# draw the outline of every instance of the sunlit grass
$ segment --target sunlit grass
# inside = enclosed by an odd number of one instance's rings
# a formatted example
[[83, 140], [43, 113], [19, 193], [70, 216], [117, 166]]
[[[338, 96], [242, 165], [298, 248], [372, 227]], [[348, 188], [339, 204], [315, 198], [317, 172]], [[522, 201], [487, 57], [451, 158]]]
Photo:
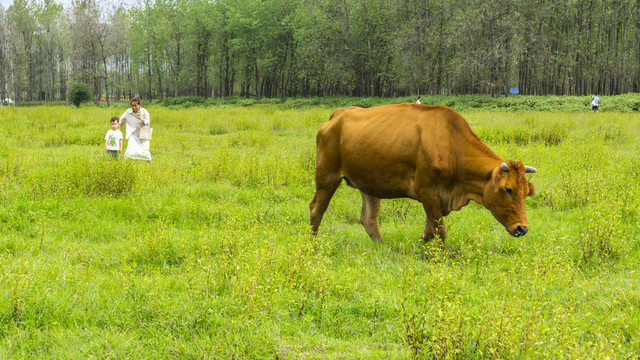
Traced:
[[475, 112], [463, 114], [480, 137], [504, 159], [520, 159], [539, 170], [530, 176], [537, 194], [526, 202], [531, 231], [523, 238], [514, 238], [482, 207], [474, 203], [446, 217], [449, 233], [446, 252], [418, 240], [425, 222], [421, 204], [405, 199], [383, 200], [380, 221], [384, 244], [374, 244], [359, 223], [360, 194], [344, 185], [337, 191], [316, 238], [308, 237], [308, 204], [313, 194], [316, 130], [333, 110], [326, 108], [291, 110], [276, 106], [172, 109], [151, 106], [153, 162], [107, 160], [102, 144], [111, 116], [119, 116], [123, 109], [44, 107], [0, 110], [8, 125], [0, 129], [0, 268], [0, 358], [405, 358], [632, 358], [640, 352], [640, 205], [639, 117], [636, 113]]

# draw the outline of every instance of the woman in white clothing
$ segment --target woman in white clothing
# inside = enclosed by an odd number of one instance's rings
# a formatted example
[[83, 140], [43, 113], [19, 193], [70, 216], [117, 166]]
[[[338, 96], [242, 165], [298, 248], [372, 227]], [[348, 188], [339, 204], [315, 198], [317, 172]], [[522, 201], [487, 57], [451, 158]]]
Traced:
[[150, 140], [139, 140], [139, 128], [145, 125], [150, 126], [150, 117], [148, 111], [141, 107], [141, 103], [140, 98], [136, 96], [130, 100], [131, 108], [125, 111], [120, 118], [119, 123], [122, 124], [126, 123], [126, 137], [128, 140], [127, 148], [124, 155], [125, 158], [137, 159], [151, 161], [151, 155], [149, 151], [150, 145]]

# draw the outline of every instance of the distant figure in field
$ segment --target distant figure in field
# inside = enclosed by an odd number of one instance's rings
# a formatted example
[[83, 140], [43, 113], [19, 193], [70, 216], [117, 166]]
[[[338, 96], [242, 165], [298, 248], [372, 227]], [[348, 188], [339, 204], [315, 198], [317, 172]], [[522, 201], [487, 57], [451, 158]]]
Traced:
[[416, 104], [421, 104], [421, 97], [420, 95], [416, 101]]
[[110, 120], [111, 129], [106, 133], [105, 138], [105, 149], [107, 153], [113, 157], [113, 159], [117, 160], [119, 152], [122, 152], [123, 146], [123, 135], [119, 128], [118, 118], [113, 116]]
[[592, 104], [591, 102], [592, 107], [592, 111], [594, 112], [598, 112], [599, 102], [600, 100], [596, 92], [592, 98]]
[[124, 156], [126, 158], [145, 160], [151, 162], [151, 155], [149, 151], [150, 145], [150, 140], [141, 140], [139, 137], [139, 129], [146, 125], [150, 125], [150, 116], [147, 110], [141, 107], [141, 102], [140, 98], [136, 96], [130, 102], [131, 108], [126, 110], [121, 116], [119, 123], [122, 124], [126, 123], [126, 137], [128, 140], [128, 144]]

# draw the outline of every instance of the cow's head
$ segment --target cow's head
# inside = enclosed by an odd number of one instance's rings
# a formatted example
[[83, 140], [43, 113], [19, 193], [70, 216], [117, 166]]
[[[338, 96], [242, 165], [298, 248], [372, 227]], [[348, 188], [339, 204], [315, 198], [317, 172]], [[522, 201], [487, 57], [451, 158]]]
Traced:
[[534, 193], [534, 186], [526, 178], [525, 173], [531, 173], [536, 172], [535, 168], [528, 166], [524, 166], [521, 161], [508, 161], [504, 162], [493, 171], [491, 178], [484, 191], [484, 205], [505, 228], [512, 235], [517, 237], [525, 235], [528, 230], [524, 201], [526, 196], [532, 196]]

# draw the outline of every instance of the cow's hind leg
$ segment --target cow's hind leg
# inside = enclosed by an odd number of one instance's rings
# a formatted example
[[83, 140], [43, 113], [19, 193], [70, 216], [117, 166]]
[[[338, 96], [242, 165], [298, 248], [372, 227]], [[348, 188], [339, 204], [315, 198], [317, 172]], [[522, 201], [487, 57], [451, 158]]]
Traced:
[[360, 221], [373, 241], [382, 241], [379, 228], [378, 220], [378, 216], [380, 208], [380, 199], [366, 194], [361, 191], [362, 201], [362, 208]]
[[328, 207], [330, 201], [336, 190], [340, 184], [341, 178], [337, 178], [331, 181], [319, 182], [316, 178], [316, 191], [314, 196], [309, 205], [310, 209], [310, 222], [312, 234], [316, 236], [324, 214]]

